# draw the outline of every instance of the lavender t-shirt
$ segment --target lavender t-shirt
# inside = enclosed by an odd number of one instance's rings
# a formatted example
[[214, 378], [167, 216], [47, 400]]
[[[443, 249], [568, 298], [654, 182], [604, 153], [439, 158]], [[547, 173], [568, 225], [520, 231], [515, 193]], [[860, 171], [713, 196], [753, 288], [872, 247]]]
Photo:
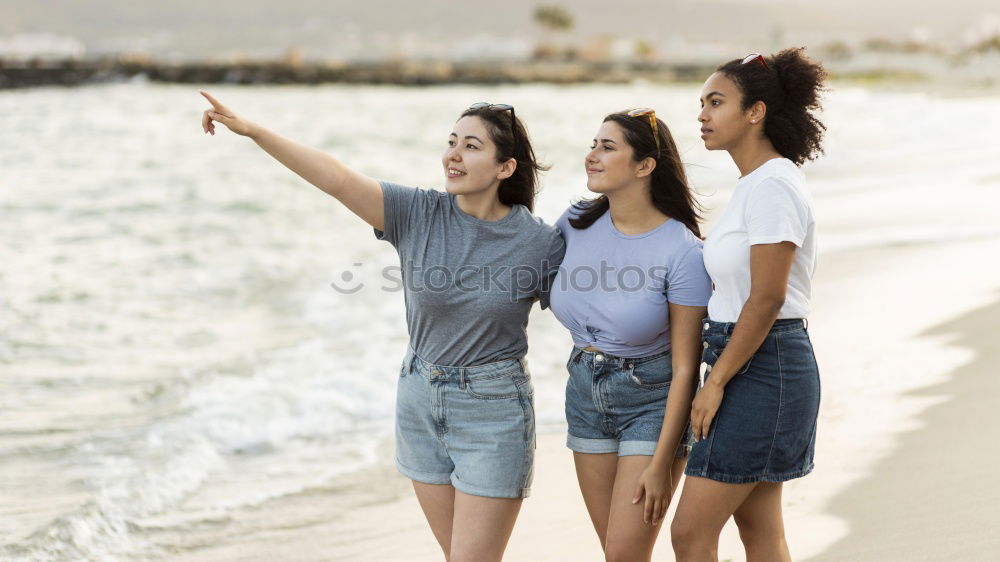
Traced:
[[574, 210], [571, 206], [556, 223], [567, 244], [565, 256], [551, 287], [551, 308], [558, 320], [570, 331], [576, 346], [582, 348], [593, 346], [609, 354], [632, 358], [650, 356], [670, 349], [668, 303], [690, 306], [706, 306], [712, 294], [711, 283], [703, 262], [701, 240], [679, 221], [670, 219], [655, 229], [639, 235], [625, 235], [616, 228], [608, 211], [586, 229], [576, 229], [567, 222]]

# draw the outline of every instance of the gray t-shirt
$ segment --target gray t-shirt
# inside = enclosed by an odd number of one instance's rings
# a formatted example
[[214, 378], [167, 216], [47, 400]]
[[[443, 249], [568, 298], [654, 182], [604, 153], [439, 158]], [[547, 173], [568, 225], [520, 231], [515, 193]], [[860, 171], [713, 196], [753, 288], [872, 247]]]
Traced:
[[508, 359], [524, 357], [527, 351], [526, 328], [534, 297], [541, 299], [543, 308], [547, 307], [549, 286], [565, 254], [565, 244], [559, 232], [535, 216], [524, 205], [515, 205], [505, 217], [496, 221], [483, 221], [462, 212], [451, 194], [381, 182], [384, 197], [385, 231], [375, 230], [376, 238], [390, 242], [397, 250], [400, 258], [410, 344], [418, 356], [433, 364], [453, 366], [473, 366]]

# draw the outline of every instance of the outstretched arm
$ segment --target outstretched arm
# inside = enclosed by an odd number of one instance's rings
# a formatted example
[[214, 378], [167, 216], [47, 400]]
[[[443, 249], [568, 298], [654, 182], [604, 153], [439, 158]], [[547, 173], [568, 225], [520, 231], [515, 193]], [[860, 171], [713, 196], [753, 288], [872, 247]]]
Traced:
[[213, 106], [203, 112], [202, 124], [204, 132], [215, 135], [215, 122], [221, 123], [234, 133], [248, 137], [270, 155], [308, 182], [337, 199], [351, 211], [377, 230], [384, 230], [384, 207], [382, 189], [376, 180], [352, 170], [324, 152], [295, 142], [239, 116], [204, 90], [202, 94]]

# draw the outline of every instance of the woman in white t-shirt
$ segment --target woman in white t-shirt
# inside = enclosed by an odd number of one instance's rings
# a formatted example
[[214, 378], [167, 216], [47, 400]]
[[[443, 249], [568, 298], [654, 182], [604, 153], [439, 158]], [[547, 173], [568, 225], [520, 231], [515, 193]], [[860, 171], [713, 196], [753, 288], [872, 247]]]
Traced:
[[816, 256], [815, 222], [803, 176], [797, 167], [819, 155], [824, 127], [812, 113], [818, 109], [826, 71], [797, 49], [786, 49], [769, 58], [755, 54], [723, 64], [706, 81], [701, 94], [702, 111], [699, 116], [706, 149], [728, 151], [741, 173], [728, 207], [704, 243], [704, 262], [715, 287], [703, 326], [705, 381], [692, 403], [691, 423], [695, 441], [685, 473], [687, 477], [672, 527], [672, 541], [678, 561], [716, 560], [719, 533], [731, 515], [736, 521], [749, 561], [791, 561], [784, 531], [781, 507], [782, 482], [806, 475], [812, 470], [820, 392], [819, 372], [806, 328], [812, 275]]

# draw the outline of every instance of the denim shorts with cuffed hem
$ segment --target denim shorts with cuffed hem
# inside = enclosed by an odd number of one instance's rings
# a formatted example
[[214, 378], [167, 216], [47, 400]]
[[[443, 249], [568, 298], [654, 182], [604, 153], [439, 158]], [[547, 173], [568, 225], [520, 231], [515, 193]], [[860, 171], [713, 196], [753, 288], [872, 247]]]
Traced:
[[[723, 399], [710, 425], [707, 437], [694, 444], [685, 472], [689, 476], [701, 477], [725, 483], [782, 482], [804, 476], [813, 470], [818, 411], [820, 403], [820, 376], [811, 343], [803, 319], [782, 319], [775, 322], [760, 347], [726, 384]], [[707, 319], [703, 323], [704, 361], [707, 365], [706, 379], [712, 376], [711, 370], [729, 342], [736, 324], [715, 322]]]
[[450, 484], [463, 493], [477, 496], [500, 498], [528, 498], [532, 481], [535, 444], [535, 422], [532, 385], [524, 358], [510, 359], [472, 367], [441, 366], [428, 363], [410, 350], [403, 362], [397, 387], [396, 431], [396, 465], [401, 474], [413, 480], [429, 484]]
[[[628, 358], [574, 348], [566, 365], [570, 375], [566, 390], [566, 414], [568, 425], [567, 445], [573, 452], [596, 454], [616, 453], [620, 456], [643, 455], [650, 456], [654, 454], [662, 426], [672, 375], [671, 355], [669, 351], [640, 358]], [[675, 456], [681, 459], [688, 454], [691, 444], [691, 434], [689, 424], [685, 429]]]

